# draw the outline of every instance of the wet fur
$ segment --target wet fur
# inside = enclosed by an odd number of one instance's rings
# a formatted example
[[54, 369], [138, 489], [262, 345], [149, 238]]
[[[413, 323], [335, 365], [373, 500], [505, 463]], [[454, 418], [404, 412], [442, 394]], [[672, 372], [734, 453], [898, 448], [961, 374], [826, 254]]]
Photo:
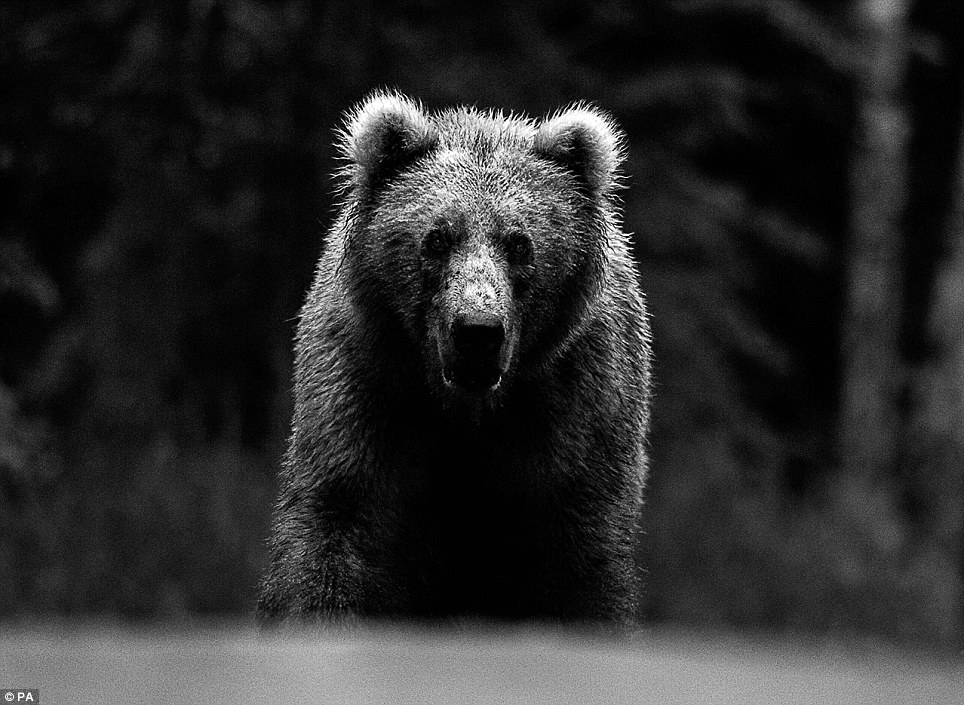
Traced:
[[[622, 153], [621, 138], [608, 117], [579, 105], [540, 122], [464, 107], [432, 115], [402, 96], [377, 93], [350, 115], [342, 137], [344, 202], [323, 254], [298, 327], [292, 440], [282, 468], [268, 568], [257, 610], [264, 624], [291, 621], [349, 622], [362, 616], [535, 618], [629, 623], [634, 617], [637, 591], [636, 530], [646, 470], [645, 437], [648, 423], [650, 346], [647, 316], [613, 198]], [[467, 253], [487, 246], [494, 288], [514, 339], [511, 362], [498, 388], [484, 395], [463, 395], [443, 383], [438, 350], [448, 303], [467, 274], [452, 262], [426, 263], [418, 248], [422, 234], [442, 223]], [[504, 258], [500, 237], [519, 230], [531, 238], [536, 252], [532, 267], [512, 268]]]

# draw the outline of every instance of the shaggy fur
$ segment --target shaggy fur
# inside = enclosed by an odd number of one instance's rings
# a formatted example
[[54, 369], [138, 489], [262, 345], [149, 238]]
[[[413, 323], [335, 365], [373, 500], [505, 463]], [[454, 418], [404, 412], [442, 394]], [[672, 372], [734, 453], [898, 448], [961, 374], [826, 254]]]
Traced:
[[401, 95], [377, 94], [349, 115], [342, 139], [344, 200], [303, 309], [298, 330], [293, 433], [281, 474], [270, 556], [258, 608], [260, 622], [352, 620], [361, 616], [530, 618], [630, 622], [634, 615], [637, 588], [634, 549], [646, 467], [644, 440], [648, 424], [650, 345], [647, 317], [614, 200], [623, 141], [609, 118], [593, 108], [577, 105], [539, 123], [515, 116], [460, 107], [432, 115]]

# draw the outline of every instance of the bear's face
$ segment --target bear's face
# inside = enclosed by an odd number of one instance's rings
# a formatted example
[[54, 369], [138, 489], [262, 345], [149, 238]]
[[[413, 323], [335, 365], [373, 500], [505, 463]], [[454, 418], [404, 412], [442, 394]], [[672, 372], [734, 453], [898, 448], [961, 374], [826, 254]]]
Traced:
[[573, 261], [581, 234], [567, 224], [575, 222], [574, 204], [563, 196], [566, 178], [538, 164], [528, 163], [513, 151], [480, 156], [456, 145], [429, 155], [386, 187], [374, 208], [369, 230], [376, 235], [382, 279], [392, 308], [421, 345], [430, 382], [452, 394], [492, 394], [518, 367], [515, 362], [528, 351], [544, 322], [543, 316], [568, 281], [567, 263]]
[[537, 126], [526, 120], [462, 109], [430, 117], [409, 101], [397, 96], [375, 96], [357, 111], [347, 131], [345, 150], [350, 161], [352, 219], [344, 256], [363, 297], [378, 300], [418, 344], [430, 387], [448, 399], [494, 401], [516, 377], [536, 374], [547, 359], [577, 330], [586, 306], [602, 279], [612, 215], [609, 198], [619, 157], [618, 139], [609, 122], [595, 112], [575, 108]]

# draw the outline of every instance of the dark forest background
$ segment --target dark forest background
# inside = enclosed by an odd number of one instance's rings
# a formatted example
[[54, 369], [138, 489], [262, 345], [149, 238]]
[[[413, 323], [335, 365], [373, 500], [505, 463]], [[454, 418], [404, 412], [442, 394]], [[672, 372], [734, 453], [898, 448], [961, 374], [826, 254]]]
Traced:
[[436, 109], [463, 102], [543, 115], [573, 100], [588, 100], [611, 112], [629, 136], [625, 217], [651, 307], [657, 350], [652, 475], [641, 550], [647, 570], [641, 618], [649, 622], [872, 636], [912, 644], [954, 644], [964, 637], [964, 485], [964, 4], [957, 0], [753, 0], [549, 1], [452, 5], [431, 0], [333, 3], [103, 0], [102, 2], [0, 2], [0, 619], [113, 616], [173, 620], [250, 614], [261, 570], [276, 473], [290, 421], [291, 351], [295, 319], [333, 213], [334, 131], [345, 111], [376, 87], [396, 87]]

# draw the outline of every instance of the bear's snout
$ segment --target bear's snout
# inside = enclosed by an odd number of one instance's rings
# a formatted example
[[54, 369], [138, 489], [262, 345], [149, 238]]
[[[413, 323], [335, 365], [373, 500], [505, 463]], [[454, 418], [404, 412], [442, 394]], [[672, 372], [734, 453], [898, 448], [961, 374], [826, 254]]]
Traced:
[[455, 319], [452, 326], [452, 338], [457, 353], [461, 356], [483, 360], [497, 356], [505, 339], [505, 330], [501, 319], [497, 316], [490, 314], [463, 315]]
[[450, 344], [447, 351], [443, 350], [443, 373], [447, 384], [468, 392], [483, 392], [498, 386], [507, 365], [508, 351], [505, 325], [499, 316], [489, 313], [473, 313], [456, 316], [451, 325], [449, 333]]

